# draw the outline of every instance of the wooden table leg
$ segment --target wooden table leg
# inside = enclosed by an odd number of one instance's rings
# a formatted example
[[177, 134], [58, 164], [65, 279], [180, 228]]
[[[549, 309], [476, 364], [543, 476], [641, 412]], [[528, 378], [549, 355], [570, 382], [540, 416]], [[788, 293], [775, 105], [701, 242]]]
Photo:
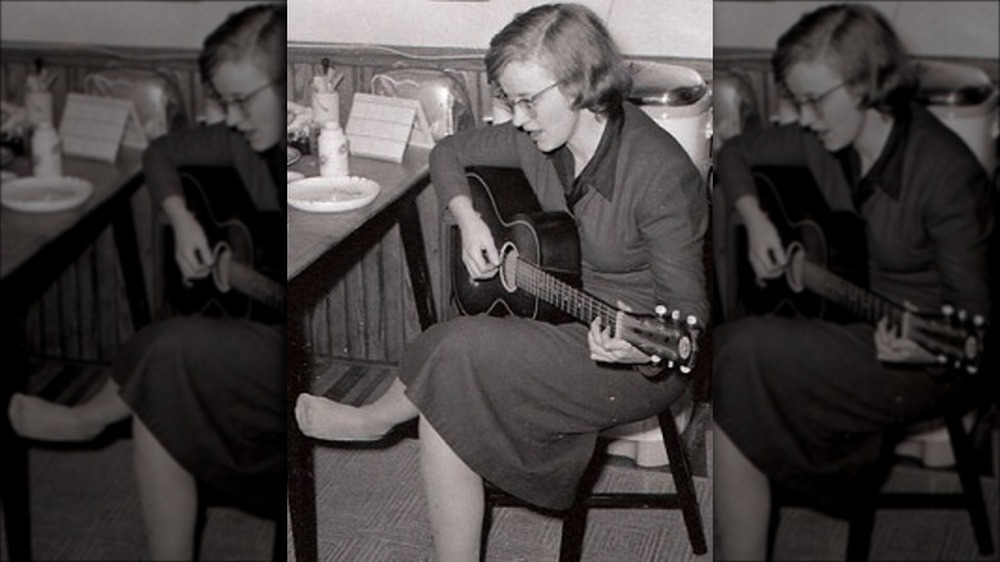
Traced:
[[129, 200], [125, 200], [122, 204], [122, 208], [116, 213], [113, 225], [113, 233], [125, 284], [133, 326], [137, 330], [150, 323], [151, 318], [150, 309], [141, 262], [133, 214]]
[[290, 308], [287, 332], [287, 411], [288, 499], [296, 562], [315, 562], [318, 556], [317, 547], [317, 523], [315, 489], [315, 475], [312, 442], [299, 431], [293, 410], [297, 396], [308, 390], [307, 377], [309, 370], [309, 361], [306, 353], [303, 326], [306, 316], [293, 314], [294, 310]]
[[3, 409], [0, 413], [0, 450], [4, 459], [4, 473], [0, 481], [0, 503], [2, 503], [7, 552], [9, 560], [32, 560], [28, 464], [28, 442], [14, 433], [7, 413], [11, 396], [16, 392], [24, 390], [28, 366], [25, 332], [24, 314], [14, 311], [7, 311], [5, 306], [5, 314], [12, 314], [3, 323], [3, 333], [2, 355], [4, 359], [6, 374], [0, 378], [0, 403]]
[[414, 299], [421, 328], [425, 330], [438, 321], [432, 287], [430, 280], [429, 269], [422, 229], [416, 197], [412, 197], [400, 207], [398, 217], [404, 250], [411, 282]]

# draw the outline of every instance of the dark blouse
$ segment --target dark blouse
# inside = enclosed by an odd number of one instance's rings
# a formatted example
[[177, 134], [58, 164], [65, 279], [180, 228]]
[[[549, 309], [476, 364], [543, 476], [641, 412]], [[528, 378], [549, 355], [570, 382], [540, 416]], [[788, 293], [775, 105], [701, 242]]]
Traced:
[[144, 172], [154, 202], [158, 207], [167, 196], [184, 194], [178, 169], [185, 166], [207, 166], [230, 167], [237, 172], [258, 211], [283, 211], [286, 207], [286, 182], [280, 181], [285, 167], [283, 149], [283, 142], [262, 153], [255, 152], [240, 133], [223, 124], [217, 124], [181, 130], [159, 138], [151, 144], [144, 154]]
[[[702, 252], [703, 237], [708, 225], [707, 202], [700, 174], [677, 141], [635, 106], [626, 103], [617, 149], [606, 158], [591, 158], [595, 168], [582, 174], [576, 181], [595, 185], [593, 189], [584, 189], [571, 211], [577, 222], [581, 245], [581, 264], [584, 289], [613, 305], [619, 298], [639, 312], [650, 312], [657, 303], [692, 314], [707, 323], [709, 312], [706, 296]], [[431, 177], [442, 206], [459, 194], [469, 194], [463, 168], [472, 165], [522, 168], [544, 211], [568, 211], [565, 186], [555, 163], [559, 158], [541, 152], [526, 133], [509, 123], [461, 132], [440, 141], [430, 156]]]
[[870, 192], [857, 210], [842, 161], [824, 149], [815, 136], [793, 124], [748, 133], [730, 140], [720, 151], [717, 158], [718, 194], [730, 206], [743, 195], [756, 193], [750, 166], [799, 166], [809, 168], [831, 209], [858, 212], [866, 225], [871, 290], [901, 304], [906, 300], [925, 311], [937, 311], [946, 302], [990, 318], [990, 299], [987, 276], [987, 246], [994, 216], [986, 173], [963, 141], [921, 105], [911, 104], [909, 121], [898, 129], [898, 141], [887, 142], [886, 159], [860, 180], [859, 186], [868, 183]]

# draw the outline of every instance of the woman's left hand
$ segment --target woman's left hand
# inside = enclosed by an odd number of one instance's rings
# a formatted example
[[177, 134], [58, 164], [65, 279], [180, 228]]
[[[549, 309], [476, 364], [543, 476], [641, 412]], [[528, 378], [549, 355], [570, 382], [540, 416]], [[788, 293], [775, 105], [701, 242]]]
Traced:
[[[636, 348], [626, 340], [610, 336], [610, 326], [602, 326], [601, 317], [597, 317], [590, 325], [590, 329], [588, 333], [588, 341], [591, 359], [600, 362], [631, 364], [639, 364], [650, 363], [652, 358]], [[619, 300], [618, 306], [623, 310], [630, 309]]]
[[918, 364], [930, 364], [937, 363], [934, 355], [913, 341], [898, 334], [896, 329], [889, 327], [888, 318], [883, 318], [878, 324], [874, 335], [877, 359], [884, 362]]

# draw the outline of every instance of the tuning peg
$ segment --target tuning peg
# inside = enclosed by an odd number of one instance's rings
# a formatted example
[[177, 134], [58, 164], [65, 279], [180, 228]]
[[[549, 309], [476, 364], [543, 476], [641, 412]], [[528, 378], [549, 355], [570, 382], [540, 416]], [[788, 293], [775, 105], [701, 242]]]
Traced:
[[957, 316], [959, 320], [960, 321], [964, 322], [968, 316], [968, 312], [964, 309], [960, 309], [962, 310], [959, 310]]
[[667, 307], [661, 304], [662, 305], [657, 305], [654, 309], [654, 313], [661, 318], [665, 317], [667, 313]]
[[978, 371], [978, 367], [975, 365], [968, 365], [966, 368], [967, 373], [971, 375], [975, 375]]
[[936, 360], [941, 364], [945, 364], [948, 360], [947, 356], [943, 355], [937, 355]]
[[972, 320], [974, 325], [977, 327], [983, 326], [985, 324], [985, 320], [984, 316], [980, 314], [975, 314], [977, 315], [974, 315]]
[[679, 320], [681, 315], [680, 311], [676, 309], [672, 311], [670, 316], [672, 320]]
[[650, 358], [651, 362], [655, 365], [659, 364], [662, 360], [662, 358], [657, 355], [651, 355]]
[[697, 318], [693, 315], [688, 315], [686, 319], [686, 323], [690, 326], [694, 327], [697, 323]]
[[946, 304], [941, 307], [941, 311], [944, 316], [949, 317], [953, 315], [955, 311], [955, 309], [952, 305], [948, 304]]
[[675, 365], [674, 361], [670, 360], [667, 364], [667, 368], [672, 369], [673, 369]]
[[687, 374], [691, 372], [691, 367], [689, 367], [685, 365], [686, 366], [681, 366], [679, 369], [682, 373]]

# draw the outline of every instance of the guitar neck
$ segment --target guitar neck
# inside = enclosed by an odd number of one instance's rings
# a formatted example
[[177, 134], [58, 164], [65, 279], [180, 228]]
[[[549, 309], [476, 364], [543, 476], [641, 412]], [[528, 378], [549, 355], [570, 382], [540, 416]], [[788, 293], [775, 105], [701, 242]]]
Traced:
[[596, 318], [601, 317], [602, 326], [610, 327], [613, 337], [617, 319], [618, 309], [562, 281], [522, 258], [518, 258], [515, 279], [517, 287], [568, 314], [584, 324], [589, 324]]
[[849, 310], [859, 317], [872, 324], [876, 324], [884, 317], [888, 317], [891, 323], [899, 325], [905, 311], [902, 307], [875, 294], [857, 286], [816, 264], [804, 261], [803, 281], [806, 287], [823, 297]]
[[229, 266], [229, 282], [231, 287], [277, 312], [284, 312], [285, 308], [284, 287], [275, 281], [247, 266], [233, 260]]

